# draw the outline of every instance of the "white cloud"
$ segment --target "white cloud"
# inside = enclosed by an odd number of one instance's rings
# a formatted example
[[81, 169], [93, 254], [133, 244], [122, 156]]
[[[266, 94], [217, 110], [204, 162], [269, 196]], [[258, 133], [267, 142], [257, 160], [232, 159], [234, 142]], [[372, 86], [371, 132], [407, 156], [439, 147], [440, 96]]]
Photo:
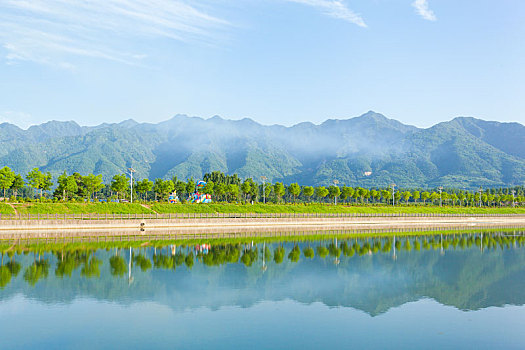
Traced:
[[214, 46], [219, 30], [229, 25], [227, 21], [213, 16], [200, 9], [196, 1], [191, 6], [180, 0], [93, 0], [89, 1], [75, 0], [5, 0], [0, 3], [0, 42], [5, 51], [8, 63], [24, 60], [67, 67], [73, 65], [68, 61], [71, 56], [98, 58], [129, 64], [139, 64], [149, 54], [134, 48], [147, 45], [148, 40], [166, 38], [173, 40], [188, 42], [198, 41]]
[[286, 0], [293, 2], [311, 6], [317, 8], [327, 15], [336, 18], [341, 19], [346, 21], [357, 25], [361, 27], [367, 27], [367, 26], [362, 17], [354, 12], [350, 9], [340, 0]]
[[[153, 56], [158, 45], [150, 42], [163, 39], [214, 46], [224, 40], [225, 31], [233, 27], [232, 23], [209, 13], [221, 10], [217, 7], [227, 1], [194, 0], [9, 0], [0, 0], [0, 52], [8, 64], [16, 64], [21, 61], [28, 61], [73, 70], [82, 58], [93, 58], [133, 65], [147, 65], [148, 59]], [[347, 7], [343, 0], [279, 0], [292, 2], [310, 6], [329, 16], [365, 27], [364, 19]]]
[[434, 13], [429, 7], [428, 0], [417, 0], [412, 3], [412, 5], [418, 14], [425, 19], [431, 21], [436, 21], [437, 19]]

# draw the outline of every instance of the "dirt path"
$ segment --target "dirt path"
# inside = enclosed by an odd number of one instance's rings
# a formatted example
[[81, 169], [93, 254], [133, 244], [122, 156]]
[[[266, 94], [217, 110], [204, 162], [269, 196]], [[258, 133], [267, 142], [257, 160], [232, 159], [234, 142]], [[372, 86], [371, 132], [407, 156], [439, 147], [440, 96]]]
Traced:
[[155, 211], [150, 207], [145, 204], [143, 204], [141, 203], [140, 205], [145, 208], [152, 211], [153, 212], [159, 214]]
[[14, 211], [15, 215], [18, 215], [18, 212], [16, 208], [13, 204], [9, 203], [5, 203], [8, 204]]

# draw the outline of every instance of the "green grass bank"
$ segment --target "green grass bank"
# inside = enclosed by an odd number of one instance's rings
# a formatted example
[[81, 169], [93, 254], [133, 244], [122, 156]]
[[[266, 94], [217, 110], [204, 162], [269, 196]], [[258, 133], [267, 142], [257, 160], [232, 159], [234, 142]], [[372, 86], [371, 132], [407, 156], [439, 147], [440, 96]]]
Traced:
[[236, 204], [224, 203], [202, 204], [176, 204], [158, 203], [143, 205], [136, 203], [18, 203], [9, 204], [0, 203], [0, 214], [13, 214], [17, 213], [22, 215], [33, 214], [136, 214], [157, 213], [161, 214], [176, 213], [372, 213], [387, 213], [448, 214], [525, 214], [525, 208], [512, 208], [508, 207], [494, 208], [436, 206], [418, 205], [398, 206], [394, 207], [383, 205], [352, 205], [304, 204]]

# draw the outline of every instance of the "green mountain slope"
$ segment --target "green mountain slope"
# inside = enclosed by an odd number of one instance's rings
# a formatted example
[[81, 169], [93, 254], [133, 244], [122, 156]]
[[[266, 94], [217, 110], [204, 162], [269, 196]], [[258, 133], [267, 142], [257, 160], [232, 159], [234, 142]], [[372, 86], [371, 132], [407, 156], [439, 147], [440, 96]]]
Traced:
[[131, 166], [137, 169], [137, 177], [158, 177], [201, 178], [204, 173], [216, 170], [257, 179], [264, 175], [271, 181], [299, 182], [303, 184], [331, 184], [335, 178], [342, 184], [357, 186], [385, 186], [393, 182], [400, 186], [443, 186], [466, 187], [516, 185], [525, 183], [525, 126], [515, 123], [489, 122], [472, 118], [458, 118], [424, 129], [406, 125], [373, 112], [369, 112], [359, 117], [342, 120], [328, 120], [321, 124], [302, 123], [289, 127], [276, 125], [265, 126], [248, 119], [233, 121], [215, 117], [207, 119], [178, 115], [171, 119], [157, 124], [139, 123], [129, 120], [116, 124], [104, 124], [94, 127], [83, 127], [73, 122], [50, 122], [23, 130], [11, 124], [0, 124], [0, 165], [6, 165], [21, 173], [26, 173], [35, 166], [57, 175], [63, 171], [102, 174], [105, 180]]

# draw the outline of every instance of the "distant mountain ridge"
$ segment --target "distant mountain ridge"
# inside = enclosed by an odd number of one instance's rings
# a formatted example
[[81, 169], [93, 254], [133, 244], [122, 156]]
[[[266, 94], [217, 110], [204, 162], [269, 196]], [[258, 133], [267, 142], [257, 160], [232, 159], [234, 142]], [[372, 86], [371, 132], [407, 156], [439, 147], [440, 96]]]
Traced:
[[525, 183], [525, 126], [518, 123], [502, 123], [461, 117], [426, 128], [416, 128], [371, 111], [358, 117], [338, 120], [330, 119], [318, 125], [306, 122], [289, 127], [279, 125], [265, 126], [250, 119], [228, 120], [217, 116], [207, 119], [177, 115], [169, 120], [155, 124], [127, 120], [119, 123], [85, 127], [73, 122], [52, 121], [23, 130], [14, 125], [6, 123], [0, 124], [0, 166], [6, 165], [23, 174], [35, 166], [57, 175], [63, 171], [102, 174], [106, 182], [132, 165], [136, 169], [138, 177], [158, 177], [201, 178], [204, 173], [217, 170], [255, 179], [265, 176], [271, 181], [298, 182], [305, 185], [329, 185], [336, 179], [342, 184], [353, 186], [388, 186], [391, 182], [403, 187], [422, 187], [447, 186], [472, 188], [476, 187], [519, 185]]

